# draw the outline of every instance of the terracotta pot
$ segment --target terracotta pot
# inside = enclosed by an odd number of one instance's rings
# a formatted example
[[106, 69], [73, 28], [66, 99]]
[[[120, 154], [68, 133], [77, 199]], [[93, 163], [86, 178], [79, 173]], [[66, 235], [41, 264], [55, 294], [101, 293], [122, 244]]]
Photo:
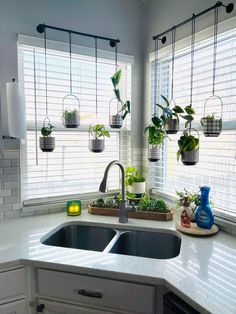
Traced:
[[167, 134], [176, 134], [179, 130], [179, 123], [178, 119], [172, 119], [168, 121], [165, 124], [165, 129]]
[[98, 153], [102, 152], [105, 148], [105, 140], [103, 139], [90, 139], [89, 148], [91, 152]]
[[113, 128], [121, 128], [123, 123], [123, 120], [121, 115], [119, 114], [115, 115], [110, 115], [109, 122], [110, 127]]
[[148, 160], [151, 162], [156, 162], [160, 160], [160, 147], [150, 147], [148, 150]]
[[188, 151], [184, 152], [181, 156], [182, 163], [185, 165], [194, 165], [198, 163], [199, 161], [199, 148], [196, 149], [192, 151]]
[[44, 152], [52, 152], [55, 148], [55, 137], [50, 137], [50, 136], [48, 137], [40, 137], [39, 139], [40, 149]]

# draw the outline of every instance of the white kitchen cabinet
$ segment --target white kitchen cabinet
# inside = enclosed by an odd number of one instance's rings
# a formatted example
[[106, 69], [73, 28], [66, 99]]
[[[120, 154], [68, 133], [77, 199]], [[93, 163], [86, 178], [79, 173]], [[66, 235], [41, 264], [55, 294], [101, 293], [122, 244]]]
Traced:
[[25, 268], [20, 268], [16, 269], [10, 270], [0, 272], [0, 304], [6, 303], [10, 300], [13, 299], [19, 299], [24, 297], [26, 288], [25, 277]]
[[4, 304], [0, 305], [0, 314], [25, 314], [27, 313], [25, 300], [23, 299], [24, 300], [20, 300]]
[[39, 302], [37, 303], [42, 304], [44, 305], [43, 314], [113, 314], [116, 312], [113, 312], [89, 308], [90, 307], [84, 307], [77, 305], [72, 305], [59, 302], [51, 301], [43, 299], [41, 299], [37, 301]]
[[[76, 313], [120, 313], [155, 314], [155, 288], [152, 286], [103, 278], [63, 272], [43, 269], [38, 269], [36, 272], [36, 293], [39, 298], [45, 298], [65, 303], [72, 303], [81, 306], [82, 310]], [[65, 312], [56, 312], [54, 313], [74, 314], [73, 311], [66, 310]], [[49, 310], [48, 314], [53, 313], [53, 310]], [[46, 307], [43, 313], [46, 313]]]

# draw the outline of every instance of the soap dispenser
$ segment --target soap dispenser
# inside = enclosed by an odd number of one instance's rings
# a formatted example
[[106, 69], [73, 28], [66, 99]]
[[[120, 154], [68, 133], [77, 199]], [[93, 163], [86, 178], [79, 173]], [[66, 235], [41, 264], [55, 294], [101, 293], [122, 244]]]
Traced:
[[204, 186], [200, 188], [201, 194], [200, 201], [200, 205], [197, 209], [196, 214], [196, 222], [198, 227], [206, 229], [211, 229], [214, 223], [214, 217], [212, 209], [210, 205], [209, 199], [210, 187], [206, 186]]

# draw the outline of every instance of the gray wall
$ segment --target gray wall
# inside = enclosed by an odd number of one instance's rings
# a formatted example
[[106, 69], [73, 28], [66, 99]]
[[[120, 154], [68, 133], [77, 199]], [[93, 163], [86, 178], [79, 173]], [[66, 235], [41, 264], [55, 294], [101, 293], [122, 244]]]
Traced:
[[[145, 5], [141, 0], [40, 0], [0, 0], [0, 79], [3, 120], [3, 126], [5, 135], [7, 130], [6, 117], [5, 84], [14, 77], [17, 78], [17, 60], [16, 37], [18, 33], [22, 34], [43, 37], [35, 31], [35, 26], [42, 22], [53, 25], [89, 33], [116, 38], [120, 38], [121, 42], [118, 48], [120, 52], [134, 56], [134, 62], [132, 82], [132, 103], [133, 139], [132, 143], [133, 147], [140, 147], [141, 135], [137, 135], [142, 121], [140, 111], [142, 90], [140, 77], [142, 77], [142, 43], [140, 40], [140, 35], [142, 24], [141, 14]], [[67, 41], [68, 39], [65, 34], [48, 31], [48, 38], [53, 39]], [[107, 42], [99, 42], [99, 48], [107, 49]], [[77, 43], [84, 43], [80, 37]]]

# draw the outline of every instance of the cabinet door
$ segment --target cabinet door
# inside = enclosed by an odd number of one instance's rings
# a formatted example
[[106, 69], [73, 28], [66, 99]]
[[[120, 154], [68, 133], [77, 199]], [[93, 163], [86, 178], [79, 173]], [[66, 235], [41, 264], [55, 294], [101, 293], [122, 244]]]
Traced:
[[6, 304], [0, 305], [0, 314], [25, 314], [27, 313], [25, 300], [18, 300], [20, 301], [11, 302]]
[[43, 314], [113, 314], [117, 312], [110, 312], [102, 310], [94, 309], [81, 306], [72, 305], [64, 303], [41, 299], [37, 302], [39, 302], [39, 304], [43, 304], [44, 306]]

